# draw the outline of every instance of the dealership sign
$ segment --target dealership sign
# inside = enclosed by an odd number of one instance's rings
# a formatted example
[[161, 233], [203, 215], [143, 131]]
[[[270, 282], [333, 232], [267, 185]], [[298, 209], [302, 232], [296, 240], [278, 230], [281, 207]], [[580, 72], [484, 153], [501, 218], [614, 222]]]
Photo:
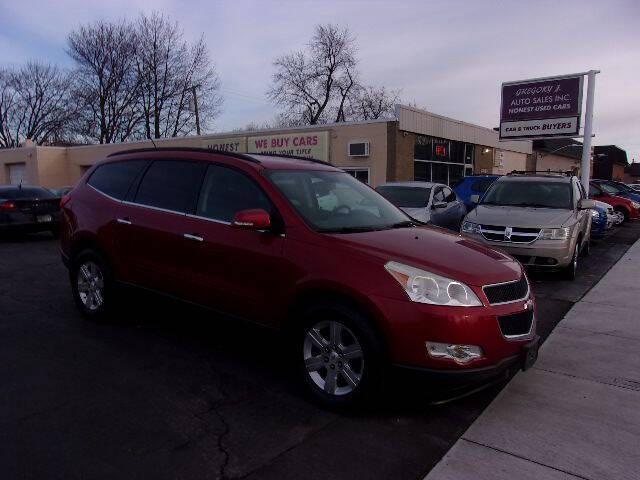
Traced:
[[250, 153], [265, 153], [298, 156], [328, 161], [328, 132], [324, 131], [320, 132], [306, 132], [276, 135], [265, 135], [250, 137], [247, 140], [247, 151]]
[[502, 94], [500, 124], [500, 139], [508, 140], [513, 139], [528, 139], [550, 137], [575, 137], [579, 135], [582, 99], [583, 75], [574, 75], [561, 77], [502, 83]]
[[211, 138], [203, 141], [203, 147], [214, 150], [221, 151], [244, 153], [252, 153], [275, 154], [297, 156], [327, 161], [329, 156], [328, 146], [329, 138], [327, 130], [317, 132], [305, 132], [285, 134], [252, 136], [247, 137], [243, 136], [224, 138]]

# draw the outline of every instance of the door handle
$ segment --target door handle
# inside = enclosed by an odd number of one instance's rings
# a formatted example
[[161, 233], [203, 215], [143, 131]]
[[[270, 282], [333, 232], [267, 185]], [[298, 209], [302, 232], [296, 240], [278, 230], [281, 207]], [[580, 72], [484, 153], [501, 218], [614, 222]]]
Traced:
[[185, 233], [184, 235], [183, 233], [183, 237], [187, 239], [196, 241], [201, 242], [203, 242], [203, 237], [197, 235], [189, 234]]
[[130, 225], [133, 223], [126, 217], [124, 218], [117, 218], [117, 223], [126, 225]]

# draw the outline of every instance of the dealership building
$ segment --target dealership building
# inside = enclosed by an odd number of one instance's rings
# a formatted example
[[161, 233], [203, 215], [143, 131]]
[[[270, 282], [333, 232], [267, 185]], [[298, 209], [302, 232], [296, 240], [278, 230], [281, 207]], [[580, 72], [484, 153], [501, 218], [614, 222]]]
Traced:
[[[451, 184], [470, 174], [503, 174], [515, 170], [533, 170], [536, 162], [531, 141], [499, 141], [497, 131], [411, 107], [397, 105], [395, 118], [360, 122], [349, 122], [293, 128], [234, 132], [155, 140], [157, 147], [196, 147], [236, 152], [261, 153], [278, 153], [311, 157], [329, 162], [345, 170], [357, 178], [374, 186], [389, 181], [421, 180]], [[150, 141], [113, 144], [60, 147], [26, 145], [20, 148], [0, 150], [0, 184], [16, 183], [35, 184], [51, 188], [72, 185], [95, 162], [114, 152], [127, 149], [153, 147]]]

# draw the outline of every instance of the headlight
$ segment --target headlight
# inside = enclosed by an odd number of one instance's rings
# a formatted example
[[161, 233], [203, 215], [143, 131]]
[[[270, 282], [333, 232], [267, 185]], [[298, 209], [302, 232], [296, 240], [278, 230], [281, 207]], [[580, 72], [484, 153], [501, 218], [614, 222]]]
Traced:
[[640, 203], [634, 201], [630, 202], [632, 203], [633, 208], [638, 209], [640, 209]]
[[538, 238], [545, 240], [565, 240], [569, 238], [570, 227], [565, 227], [563, 228], [558, 228], [542, 229]]
[[595, 219], [599, 218], [600, 215], [598, 211], [594, 210], [591, 210], [591, 214], [592, 218], [597, 218]]
[[423, 270], [396, 262], [390, 261], [384, 266], [387, 270], [398, 282], [404, 289], [412, 301], [420, 303], [451, 306], [481, 306], [482, 304], [473, 291], [463, 283]]
[[462, 224], [461, 229], [461, 233], [463, 233], [480, 234], [480, 225], [474, 223], [469, 221], [464, 221]]

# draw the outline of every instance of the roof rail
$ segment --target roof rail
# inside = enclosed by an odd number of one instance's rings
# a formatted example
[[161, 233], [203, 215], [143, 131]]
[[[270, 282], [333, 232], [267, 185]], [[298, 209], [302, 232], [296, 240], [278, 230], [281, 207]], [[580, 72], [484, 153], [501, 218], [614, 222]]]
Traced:
[[130, 149], [114, 152], [108, 155], [107, 158], [111, 158], [111, 157], [136, 153], [153, 152], [167, 152], [176, 151], [200, 153], [216, 154], [223, 155], [248, 161], [252, 163], [259, 164], [262, 162], [248, 155], [240, 153], [223, 151], [204, 148], [190, 147], [161, 147], [157, 148], [145, 147], [144, 148]]
[[292, 155], [272, 153], [250, 153], [246, 154], [252, 156], [256, 155], [261, 156], [272, 156], [291, 159], [307, 161], [311, 162], [325, 165], [334, 167], [336, 166], [331, 163], [316, 159], [312, 158]]
[[549, 170], [540, 171], [534, 170], [536, 171], [527, 171], [513, 170], [506, 175], [543, 175], [566, 176], [576, 176], [575, 171], [560, 171], [562, 170], [555, 171]]
[[253, 157], [258, 156], [271, 156], [306, 161], [321, 164], [328, 166], [334, 166], [331, 163], [312, 158], [274, 153], [244, 153], [232, 152], [194, 147], [161, 147], [157, 148], [143, 147], [144, 148], [130, 149], [114, 152], [108, 155], [107, 158], [134, 153], [165, 151], [163, 152], [177, 151], [214, 154], [223, 155], [248, 161], [253, 163], [260, 164], [260, 160]]

